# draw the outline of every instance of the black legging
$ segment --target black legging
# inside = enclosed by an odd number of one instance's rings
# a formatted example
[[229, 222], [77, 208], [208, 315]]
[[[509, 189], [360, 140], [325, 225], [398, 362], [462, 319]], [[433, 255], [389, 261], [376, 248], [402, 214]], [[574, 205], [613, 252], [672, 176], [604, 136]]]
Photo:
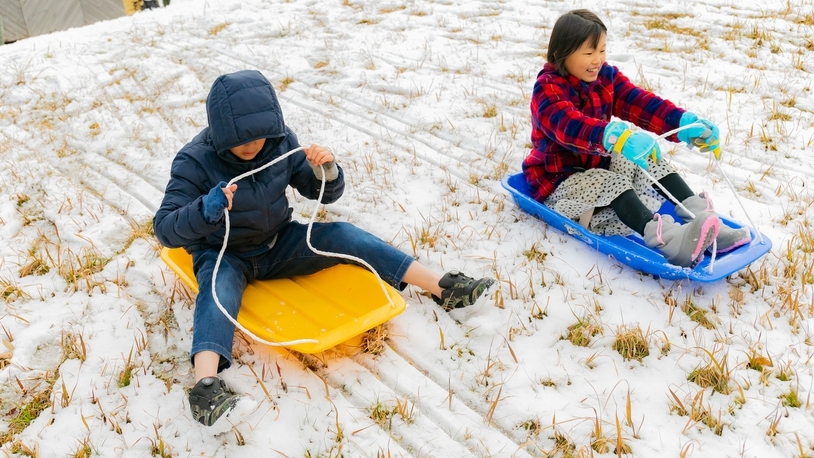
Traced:
[[[653, 219], [653, 214], [641, 201], [633, 190], [627, 190], [611, 202], [611, 206], [621, 221], [626, 225], [643, 236], [645, 224]], [[669, 193], [673, 195], [678, 202], [684, 201], [685, 199], [694, 195], [692, 191], [683, 179], [676, 173], [671, 173], [662, 178], [659, 182]], [[669, 199], [660, 188], [654, 185], [659, 194], [669, 200]]]

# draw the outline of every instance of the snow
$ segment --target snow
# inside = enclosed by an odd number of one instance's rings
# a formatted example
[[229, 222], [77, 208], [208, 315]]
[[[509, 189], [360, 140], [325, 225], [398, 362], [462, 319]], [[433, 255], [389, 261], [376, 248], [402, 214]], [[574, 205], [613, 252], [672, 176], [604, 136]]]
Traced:
[[[617, 429], [634, 456], [740, 457], [814, 456], [814, 424], [811, 413], [814, 308], [811, 216], [814, 132], [812, 0], [742, 2], [707, 0], [661, 4], [614, 0], [604, 2], [405, 0], [383, 2], [243, 0], [173, 0], [169, 7], [0, 46], [0, 289], [4, 290], [0, 326], [11, 357], [0, 356], [1, 431], [8, 456], [197, 456], [416, 457], [603, 456], [596, 428], [607, 441], [605, 456], [616, 456]], [[204, 98], [218, 74], [251, 68], [261, 70], [276, 87], [288, 124], [303, 142], [331, 146], [346, 172], [348, 187], [340, 202], [326, 207], [328, 220], [349, 221], [383, 238], [439, 272], [455, 267], [473, 276], [493, 275], [501, 281], [497, 298], [482, 309], [450, 317], [413, 287], [403, 291], [409, 308], [386, 324], [379, 355], [345, 346], [317, 355], [301, 355], [236, 339], [234, 366], [223, 373], [224, 380], [258, 405], [225, 433], [202, 427], [191, 418], [185, 395], [195, 377], [189, 362], [193, 299], [158, 257], [158, 242], [146, 231], [163, 195], [174, 153], [206, 125]], [[733, 193], [707, 154], [664, 143], [665, 156], [697, 191], [708, 190], [720, 212], [742, 221], [748, 216], [774, 244], [771, 253], [726, 280], [708, 284], [654, 279], [625, 267], [518, 210], [499, 183], [504, 174], [517, 171], [529, 147], [529, 98], [554, 20], [568, 9], [590, 7], [609, 25], [609, 59], [635, 82], [719, 124], [724, 140], [722, 170], [736, 186]], [[640, 361], [623, 359], [613, 344], [624, 326], [644, 332], [650, 353]], [[728, 394], [688, 381], [694, 370], [717, 364], [729, 375]], [[12, 430], [23, 406], [50, 388], [47, 404], [25, 428]], [[577, 346], [565, 337], [577, 322], [596, 325], [588, 346]], [[295, 217], [306, 222], [314, 203], [291, 193]], [[691, 307], [706, 311], [707, 324], [691, 320]], [[796, 390], [799, 408], [779, 399]]]

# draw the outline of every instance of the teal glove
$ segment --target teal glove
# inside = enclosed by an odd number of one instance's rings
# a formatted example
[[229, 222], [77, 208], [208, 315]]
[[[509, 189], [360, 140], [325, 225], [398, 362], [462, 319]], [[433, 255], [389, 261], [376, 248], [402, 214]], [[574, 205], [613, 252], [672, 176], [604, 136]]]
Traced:
[[603, 137], [603, 145], [607, 151], [611, 151], [622, 154], [626, 158], [646, 171], [647, 168], [646, 156], [651, 155], [653, 162], [658, 161], [661, 157], [661, 152], [655, 138], [643, 132], [635, 132], [631, 130], [626, 123], [619, 121], [612, 121], [606, 126]]
[[689, 112], [685, 112], [680, 119], [680, 128], [695, 123], [700, 124], [679, 131], [677, 134], [679, 140], [691, 146], [699, 147], [700, 151], [705, 152], [711, 151], [719, 161], [721, 157], [720, 143], [719, 139], [720, 135], [718, 127], [708, 120], [704, 119], [699, 119], [696, 114]]

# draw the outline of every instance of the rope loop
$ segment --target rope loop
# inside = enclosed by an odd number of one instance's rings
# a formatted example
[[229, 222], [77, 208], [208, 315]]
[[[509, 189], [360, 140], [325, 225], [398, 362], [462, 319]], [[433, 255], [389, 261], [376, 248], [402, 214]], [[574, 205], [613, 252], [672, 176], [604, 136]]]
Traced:
[[[306, 343], [319, 343], [317, 339], [301, 339], [281, 342], [277, 341], [268, 341], [257, 336], [243, 326], [227, 312], [220, 302], [216, 292], [216, 278], [224, 254], [227, 247], [230, 230], [230, 221], [228, 208], [224, 211], [225, 225], [225, 232], [222, 246], [218, 255], [212, 276], [212, 285], [211, 292], [216, 305], [225, 317], [236, 327], [257, 342], [270, 346], [288, 346]], [[363, 265], [376, 275], [380, 286], [391, 306], [395, 308], [395, 304], [388, 293], [385, 285], [379, 274], [372, 266], [362, 259], [346, 254], [321, 251], [313, 247], [310, 240], [312, 227], [318, 213], [319, 207], [323, 197], [326, 183], [324, 167], [320, 165], [322, 172], [322, 177], [319, 195], [313, 212], [308, 223], [306, 238], [307, 245], [314, 253], [326, 256], [351, 260]], [[284, 154], [263, 166], [239, 175], [228, 182], [227, 187], [242, 179], [266, 169], [297, 152], [305, 148], [301, 146]]]

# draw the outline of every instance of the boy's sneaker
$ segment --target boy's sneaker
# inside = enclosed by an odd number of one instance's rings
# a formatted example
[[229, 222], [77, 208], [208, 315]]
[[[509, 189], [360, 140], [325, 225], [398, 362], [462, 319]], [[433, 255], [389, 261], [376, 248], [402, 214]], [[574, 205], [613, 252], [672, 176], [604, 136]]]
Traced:
[[232, 392], [221, 378], [217, 376], [203, 378], [197, 382], [189, 394], [189, 403], [193, 418], [197, 421], [206, 426], [211, 426], [220, 418], [232, 410], [235, 406], [240, 397]]
[[444, 275], [438, 283], [442, 290], [442, 294], [440, 298], [434, 295], [432, 297], [434, 301], [446, 311], [458, 308], [466, 307], [474, 304], [496, 281], [490, 278], [473, 279], [456, 270], [451, 270]]

